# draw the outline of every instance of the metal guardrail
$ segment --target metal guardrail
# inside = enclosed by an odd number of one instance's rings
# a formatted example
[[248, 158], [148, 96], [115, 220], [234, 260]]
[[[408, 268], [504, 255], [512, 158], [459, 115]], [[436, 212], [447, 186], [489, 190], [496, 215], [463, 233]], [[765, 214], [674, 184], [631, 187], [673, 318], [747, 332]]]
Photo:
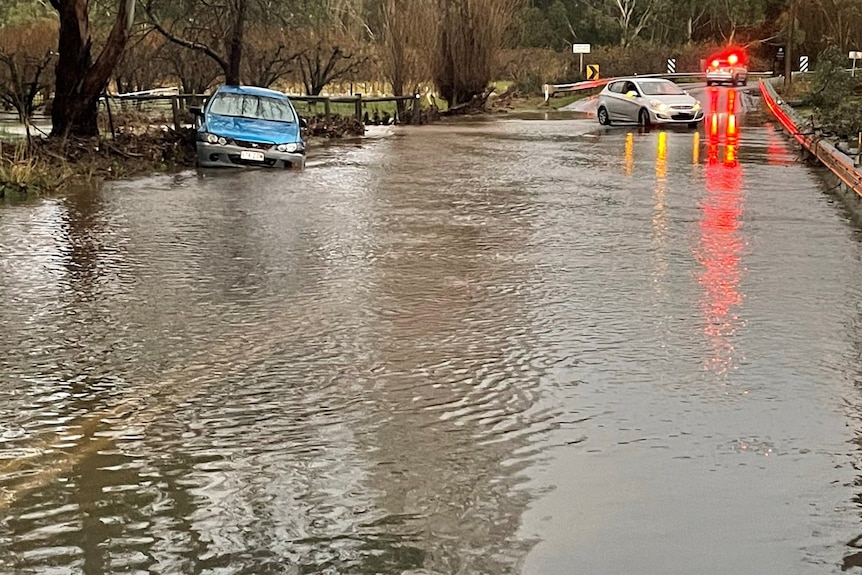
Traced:
[[763, 97], [768, 109], [790, 135], [827, 167], [851, 190], [862, 198], [862, 170], [856, 166], [851, 158], [836, 148], [831, 142], [827, 141], [811, 123], [806, 128], [805, 123], [793, 109], [783, 102], [771, 82], [761, 80], [759, 84]]
[[[612, 77], [602, 79], [590, 80], [566, 84], [544, 84], [543, 89], [546, 103], [553, 96], [559, 93], [568, 93], [592, 89], [597, 87], [601, 87], [613, 80], [623, 77], [656, 78], [674, 79], [705, 80], [705, 73], [701, 72], [678, 72], [676, 73], [636, 74], [628, 76]], [[748, 71], [748, 77], [754, 79], [760, 79], [774, 76], [773, 71]]]

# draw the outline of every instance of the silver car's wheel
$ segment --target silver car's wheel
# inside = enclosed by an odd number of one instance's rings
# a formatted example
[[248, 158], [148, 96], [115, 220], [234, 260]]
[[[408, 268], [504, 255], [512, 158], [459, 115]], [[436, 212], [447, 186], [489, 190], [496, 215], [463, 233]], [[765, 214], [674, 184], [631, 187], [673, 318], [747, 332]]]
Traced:
[[648, 126], [651, 124], [649, 112], [645, 109], [640, 109], [638, 117], [638, 124], [642, 126]]
[[606, 108], [602, 106], [602, 107], [598, 108], [597, 113], [597, 117], [600, 124], [606, 126], [611, 124], [611, 122]]

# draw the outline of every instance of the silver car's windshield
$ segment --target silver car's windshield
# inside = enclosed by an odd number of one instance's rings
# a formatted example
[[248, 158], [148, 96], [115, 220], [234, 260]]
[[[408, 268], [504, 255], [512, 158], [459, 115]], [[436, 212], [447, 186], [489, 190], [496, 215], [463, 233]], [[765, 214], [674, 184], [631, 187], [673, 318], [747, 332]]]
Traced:
[[209, 110], [212, 114], [265, 120], [281, 122], [296, 122], [295, 116], [292, 109], [286, 101], [270, 97], [242, 94], [218, 94], [213, 98]]
[[641, 82], [640, 87], [644, 95], [654, 96], [655, 95], [683, 95], [685, 92], [675, 84], [671, 82]]

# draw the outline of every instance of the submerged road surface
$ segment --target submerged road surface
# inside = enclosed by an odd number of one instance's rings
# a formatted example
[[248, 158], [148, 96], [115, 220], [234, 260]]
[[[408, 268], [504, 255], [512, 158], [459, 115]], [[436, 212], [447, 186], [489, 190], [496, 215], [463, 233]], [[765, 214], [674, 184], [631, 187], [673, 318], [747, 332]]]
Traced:
[[813, 169], [801, 163], [784, 136], [757, 113], [742, 114], [736, 91], [703, 91], [710, 115], [698, 131], [599, 127], [593, 119], [503, 119], [387, 130], [362, 141], [318, 149], [304, 172], [185, 173], [107, 185], [100, 191], [0, 208], [0, 573], [401, 574], [646, 574], [837, 573], [862, 566], [860, 510], [862, 235]]

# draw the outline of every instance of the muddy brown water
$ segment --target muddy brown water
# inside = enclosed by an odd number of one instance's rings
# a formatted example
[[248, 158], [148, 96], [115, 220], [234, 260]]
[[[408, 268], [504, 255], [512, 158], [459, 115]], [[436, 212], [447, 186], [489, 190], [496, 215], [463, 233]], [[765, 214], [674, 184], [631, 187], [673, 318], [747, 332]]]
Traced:
[[801, 163], [784, 136], [758, 114], [736, 114], [722, 88], [705, 124], [698, 131], [597, 127], [595, 120], [563, 115], [377, 129], [366, 139], [317, 149], [305, 172], [180, 173], [106, 185], [101, 190], [0, 208], [0, 573], [403, 574], [837, 573], [858, 567], [860, 390], [862, 234], [816, 170]]

